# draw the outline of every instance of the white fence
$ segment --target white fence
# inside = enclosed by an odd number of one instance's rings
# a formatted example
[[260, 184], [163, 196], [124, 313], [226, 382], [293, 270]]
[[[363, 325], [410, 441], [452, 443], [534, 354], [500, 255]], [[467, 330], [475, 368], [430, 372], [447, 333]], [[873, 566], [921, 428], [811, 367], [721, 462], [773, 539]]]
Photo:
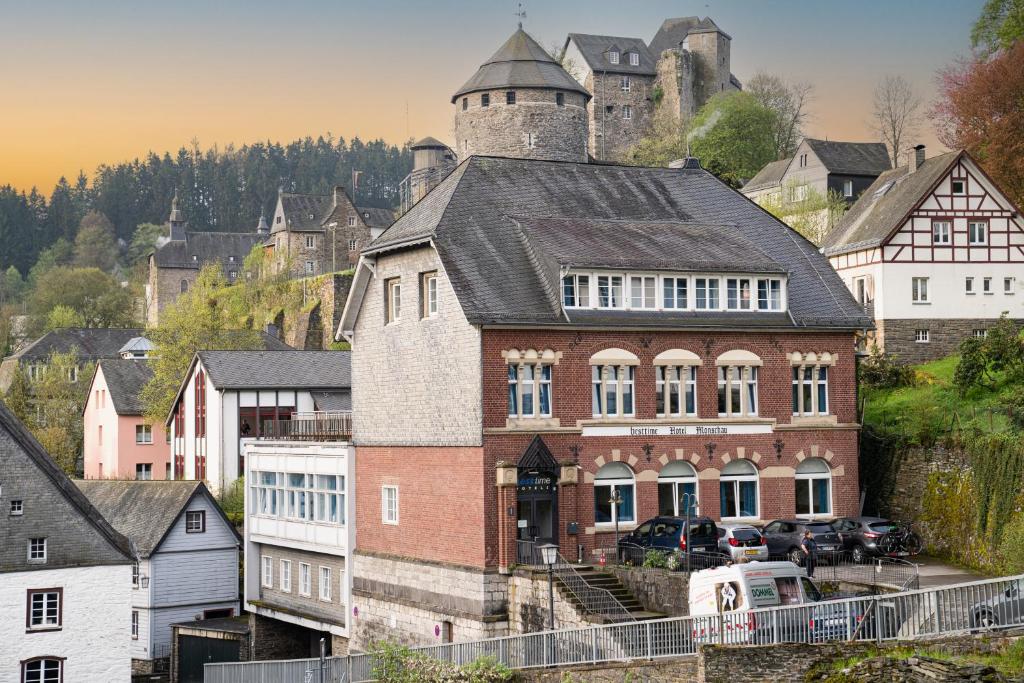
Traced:
[[[515, 669], [695, 655], [700, 644], [734, 644], [765, 645], [789, 642], [811, 643], [842, 640], [867, 641], [905, 640], [1024, 625], [1024, 574], [933, 589], [695, 617], [682, 617], [545, 632], [476, 641], [413, 648], [429, 657], [465, 664], [487, 655]], [[320, 683], [318, 659], [205, 665], [205, 683]], [[330, 670], [325, 672], [324, 683], [359, 683], [372, 680], [373, 655], [363, 654], [328, 659]]]

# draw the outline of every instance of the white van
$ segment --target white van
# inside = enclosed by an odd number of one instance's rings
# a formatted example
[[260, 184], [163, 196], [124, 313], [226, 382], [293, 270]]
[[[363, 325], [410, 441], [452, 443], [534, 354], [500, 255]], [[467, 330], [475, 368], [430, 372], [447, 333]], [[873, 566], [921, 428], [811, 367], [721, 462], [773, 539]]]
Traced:
[[[822, 600], [821, 594], [802, 568], [787, 561], [758, 562], [754, 561], [698, 571], [691, 574], [689, 584], [689, 608], [693, 623], [693, 638], [697, 642], [762, 643], [792, 641], [813, 642], [844, 637], [847, 632], [847, 616], [827, 604], [800, 610], [799, 605], [814, 605]], [[783, 606], [798, 606], [767, 620], [750, 610]]]

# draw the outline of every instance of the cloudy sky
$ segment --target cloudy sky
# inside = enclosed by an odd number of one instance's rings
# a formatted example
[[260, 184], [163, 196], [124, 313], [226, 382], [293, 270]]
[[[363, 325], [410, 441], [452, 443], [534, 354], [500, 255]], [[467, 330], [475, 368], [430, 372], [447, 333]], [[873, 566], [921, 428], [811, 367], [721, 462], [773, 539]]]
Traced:
[[[344, 0], [257, 0], [93, 1], [0, 0], [0, 184], [36, 185], [48, 192], [57, 178], [154, 151], [175, 150], [196, 138], [204, 146], [265, 140], [286, 141], [306, 135], [381, 137], [393, 143], [428, 135], [450, 140], [451, 95], [516, 27], [514, 0]], [[546, 47], [563, 42], [568, 31], [651, 38], [665, 17], [709, 14], [732, 38], [732, 71], [743, 81], [761, 69], [816, 87], [809, 134], [833, 139], [868, 140], [872, 85], [886, 73], [907, 77], [927, 101], [934, 97], [936, 71], [969, 51], [968, 34], [983, 0], [525, 0], [525, 28]], [[934, 149], [937, 144], [928, 124], [920, 137]]]

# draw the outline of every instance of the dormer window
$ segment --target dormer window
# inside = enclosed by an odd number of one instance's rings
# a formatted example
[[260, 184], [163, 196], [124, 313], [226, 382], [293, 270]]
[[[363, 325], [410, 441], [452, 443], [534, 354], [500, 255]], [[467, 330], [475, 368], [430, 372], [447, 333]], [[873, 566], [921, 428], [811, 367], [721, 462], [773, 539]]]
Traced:
[[709, 278], [699, 277], [695, 279], [695, 307], [699, 310], [717, 310], [719, 307], [719, 280], [716, 278]]
[[620, 56], [619, 51], [610, 51], [608, 54], [609, 62], [612, 64], [619, 64]]
[[727, 278], [727, 307], [731, 310], [751, 310], [751, 282], [749, 278]]
[[657, 288], [656, 284], [657, 280], [655, 276], [631, 276], [630, 281], [630, 299], [631, 307], [635, 309], [652, 308], [657, 308]]
[[636, 52], [630, 52], [629, 55], [629, 62], [631, 66], [639, 66], [639, 54]]
[[597, 277], [598, 299], [598, 308], [618, 308], [622, 307], [623, 303], [622, 291], [623, 287], [623, 278], [619, 275], [600, 275]]
[[599, 272], [571, 273], [562, 277], [562, 303], [565, 308], [583, 308], [668, 311], [677, 310], [712, 311], [771, 312], [785, 310], [783, 277], [727, 275], [692, 275], [680, 274], [662, 275], [639, 273], [603, 273]]
[[563, 304], [566, 308], [583, 307], [590, 307], [590, 279], [588, 275], [568, 275], [563, 278]]

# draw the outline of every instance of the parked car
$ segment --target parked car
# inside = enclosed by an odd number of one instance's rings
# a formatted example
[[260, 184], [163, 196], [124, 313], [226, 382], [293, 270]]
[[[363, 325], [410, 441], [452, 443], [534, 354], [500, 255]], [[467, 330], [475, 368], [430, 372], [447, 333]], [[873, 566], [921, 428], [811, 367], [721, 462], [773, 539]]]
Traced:
[[725, 524], [718, 525], [719, 545], [719, 551], [730, 556], [734, 561], [743, 558], [750, 560], [769, 560], [769, 554], [765, 539], [760, 530], [748, 524]]
[[707, 517], [696, 517], [690, 519], [689, 545], [687, 545], [686, 525], [688, 521], [683, 517], [659, 516], [643, 522], [634, 530], [620, 539], [618, 548], [620, 560], [642, 563], [644, 552], [654, 549], [668, 551], [680, 550], [684, 551], [688, 549], [693, 553], [716, 554], [718, 549], [718, 532], [715, 522]]
[[1024, 622], [1024, 596], [1021, 592], [1021, 581], [1014, 581], [1008, 588], [991, 598], [976, 604], [971, 608], [970, 621], [972, 629], [991, 629], [1011, 625], [1018, 625]]
[[869, 557], [883, 555], [878, 546], [879, 539], [898, 526], [889, 520], [878, 517], [847, 517], [834, 520], [832, 526], [840, 536], [842, 540], [843, 549], [851, 553], [853, 560], [858, 563], [866, 561]]
[[795, 564], [802, 565], [804, 561], [804, 554], [801, 549], [801, 545], [804, 533], [810, 531], [820, 553], [830, 553], [842, 550], [842, 542], [840, 536], [829, 523], [795, 519], [777, 520], [768, 523], [763, 530], [770, 555], [774, 557], [787, 557]]

